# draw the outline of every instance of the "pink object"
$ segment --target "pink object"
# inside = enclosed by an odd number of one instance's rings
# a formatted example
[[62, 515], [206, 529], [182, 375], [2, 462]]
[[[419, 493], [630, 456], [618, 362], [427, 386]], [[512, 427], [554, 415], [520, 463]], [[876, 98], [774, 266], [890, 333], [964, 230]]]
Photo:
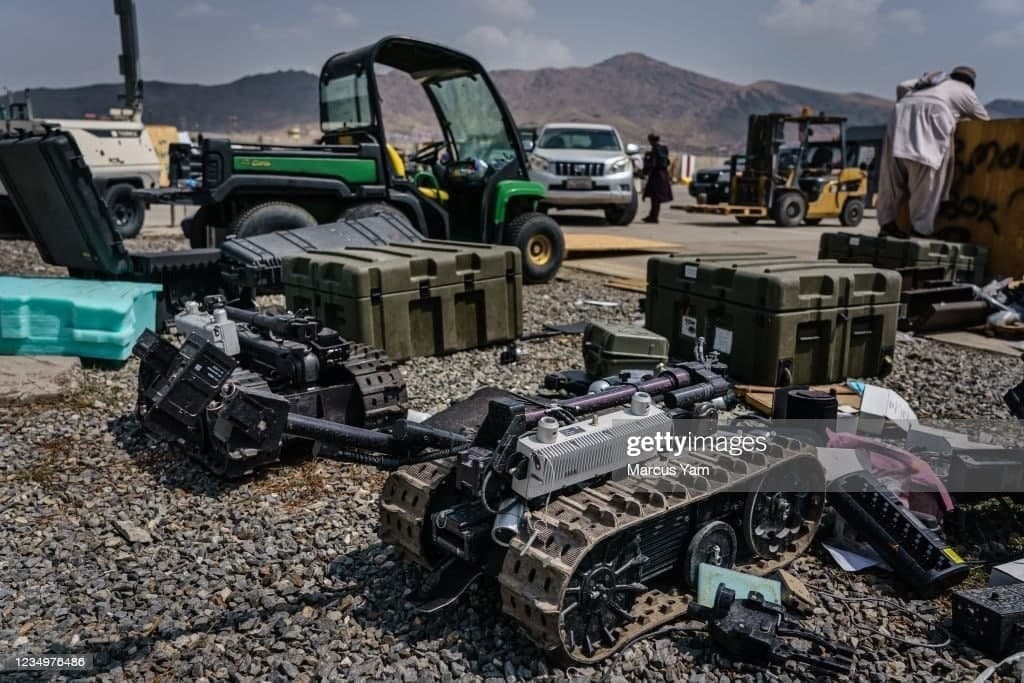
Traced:
[[826, 429], [828, 438], [827, 446], [831, 448], [860, 449], [869, 453], [872, 473], [879, 476], [891, 479], [902, 478], [901, 497], [911, 510], [933, 515], [953, 509], [954, 503], [948, 491], [927, 462], [907, 451], [874, 439], [847, 433], [837, 433]]

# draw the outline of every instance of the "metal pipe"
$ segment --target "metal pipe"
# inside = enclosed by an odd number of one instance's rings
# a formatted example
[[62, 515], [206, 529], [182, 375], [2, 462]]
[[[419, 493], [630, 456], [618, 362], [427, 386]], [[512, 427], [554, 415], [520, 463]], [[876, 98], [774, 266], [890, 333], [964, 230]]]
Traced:
[[236, 322], [248, 324], [253, 327], [265, 330], [282, 337], [293, 338], [297, 341], [304, 342], [312, 340], [316, 334], [316, 324], [309, 320], [291, 315], [269, 315], [232, 306], [225, 306], [224, 309], [230, 319]]
[[604, 409], [628, 403], [636, 392], [645, 392], [655, 397], [690, 385], [693, 381], [690, 374], [686, 369], [673, 367], [668, 368], [652, 379], [634, 384], [617, 385], [599, 393], [557, 401], [551, 406], [545, 406], [528, 409], [524, 415], [528, 425], [533, 426], [554, 407], [568, 410], [577, 416], [597, 412]]
[[359, 448], [379, 452], [388, 452], [391, 445], [391, 436], [385, 433], [306, 416], [290, 412], [287, 418], [286, 430], [289, 434], [308, 438], [344, 448]]
[[698, 403], [706, 402], [727, 394], [729, 389], [728, 383], [724, 379], [720, 381], [714, 381], [686, 387], [666, 393], [664, 397], [664, 404], [670, 409], [690, 407]]

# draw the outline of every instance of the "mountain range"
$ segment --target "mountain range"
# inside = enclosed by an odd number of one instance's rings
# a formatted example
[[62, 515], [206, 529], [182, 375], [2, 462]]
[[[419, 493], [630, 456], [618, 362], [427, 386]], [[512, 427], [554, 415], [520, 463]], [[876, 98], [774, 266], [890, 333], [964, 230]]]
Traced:
[[[642, 144], [650, 130], [658, 131], [671, 148], [694, 153], [734, 150], [744, 142], [748, 115], [780, 111], [798, 113], [802, 107], [847, 116], [852, 125], [885, 123], [892, 102], [863, 93], [836, 93], [772, 81], [738, 85], [680, 68], [638, 53], [626, 53], [587, 67], [499, 70], [491, 74], [520, 126], [539, 125], [551, 121], [597, 121], [616, 125], [626, 140]], [[248, 76], [224, 85], [198, 85], [154, 81], [145, 83], [145, 121], [173, 125], [180, 129], [225, 133], [240, 137], [267, 136], [271, 139], [283, 137], [289, 128], [298, 128], [304, 137], [316, 134], [318, 117], [317, 77], [309, 72], [289, 70]], [[402, 73], [391, 71], [379, 75], [386, 121], [391, 139], [400, 141], [438, 137], [432, 111], [418, 85]], [[90, 113], [102, 114], [117, 103], [119, 85], [97, 85], [71, 88], [40, 88], [30, 92], [36, 116], [74, 118]], [[1024, 101], [1000, 99], [988, 105], [995, 117], [1024, 117]]]

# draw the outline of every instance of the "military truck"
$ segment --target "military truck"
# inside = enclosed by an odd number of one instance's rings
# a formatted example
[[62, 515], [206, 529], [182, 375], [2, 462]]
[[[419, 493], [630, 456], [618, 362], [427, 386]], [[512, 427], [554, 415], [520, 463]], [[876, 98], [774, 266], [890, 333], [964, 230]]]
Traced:
[[[507, 107], [483, 66], [470, 56], [443, 46], [403, 37], [386, 37], [371, 45], [333, 56], [324, 63], [319, 80], [321, 144], [302, 146], [247, 144], [221, 138], [204, 138], [200, 147], [202, 176], [199, 182], [157, 191], [139, 191], [134, 194], [149, 202], [198, 204], [195, 215], [181, 226], [195, 248], [215, 246], [231, 234], [245, 236], [385, 213], [410, 224], [429, 238], [516, 246], [522, 251], [525, 282], [548, 282], [558, 270], [564, 254], [564, 238], [556, 221], [537, 210], [546, 193], [544, 186], [530, 180], [528, 162], [517, 127]], [[421, 86], [435, 114], [442, 139], [424, 145], [404, 160], [389, 141], [375, 66], [409, 74]], [[187, 177], [188, 170], [171, 169], [172, 176]]]

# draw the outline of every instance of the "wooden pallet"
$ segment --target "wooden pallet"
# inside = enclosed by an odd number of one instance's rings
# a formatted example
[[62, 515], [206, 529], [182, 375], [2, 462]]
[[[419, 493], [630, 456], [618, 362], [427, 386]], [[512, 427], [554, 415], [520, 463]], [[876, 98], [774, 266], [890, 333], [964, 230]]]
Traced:
[[683, 210], [689, 213], [697, 213], [719, 215], [758, 217], [764, 218], [768, 215], [767, 210], [763, 207], [744, 206], [723, 204], [715, 205], [698, 204], [696, 205], [672, 205], [671, 208], [676, 209]]

